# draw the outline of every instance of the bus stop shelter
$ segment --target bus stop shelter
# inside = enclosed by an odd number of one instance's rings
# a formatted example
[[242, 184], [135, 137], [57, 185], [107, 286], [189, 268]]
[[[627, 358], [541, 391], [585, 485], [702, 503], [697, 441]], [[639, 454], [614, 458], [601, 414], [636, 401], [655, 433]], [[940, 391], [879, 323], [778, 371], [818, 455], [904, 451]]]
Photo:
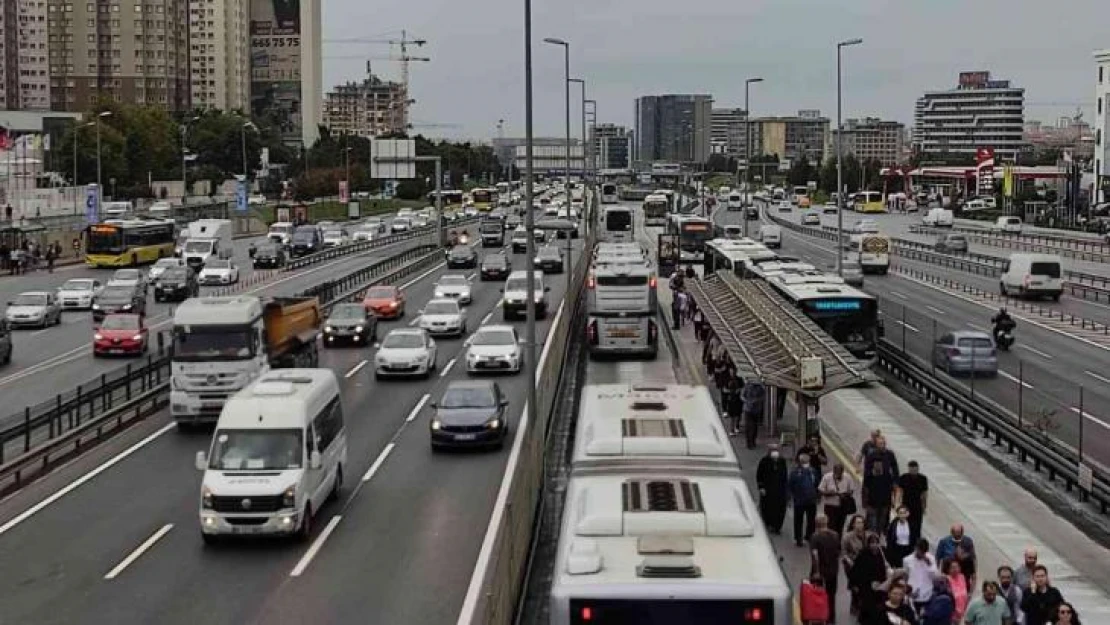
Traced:
[[746, 381], [755, 381], [794, 393], [798, 408], [796, 432], [804, 432], [806, 436], [817, 433], [817, 399], [823, 395], [842, 388], [862, 385], [878, 380], [866, 364], [855, 357], [764, 281], [759, 279], [742, 279], [723, 269], [703, 279], [686, 281], [687, 288], [712, 331], [720, 341], [740, 376]]

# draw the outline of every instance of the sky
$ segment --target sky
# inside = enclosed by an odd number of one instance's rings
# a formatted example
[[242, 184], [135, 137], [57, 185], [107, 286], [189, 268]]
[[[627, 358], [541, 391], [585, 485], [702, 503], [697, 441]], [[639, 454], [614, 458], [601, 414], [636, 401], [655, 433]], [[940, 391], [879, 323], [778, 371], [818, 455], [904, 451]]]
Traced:
[[[1085, 121], [1093, 122], [1095, 79], [1094, 49], [1110, 48], [1110, 10], [1106, 0], [1064, 0], [1060, 2], [1023, 2], [986, 0], [532, 0], [535, 136], [562, 136], [564, 125], [563, 48], [541, 42], [546, 36], [564, 39], [571, 43], [571, 76], [586, 78], [589, 98], [598, 100], [598, 121], [632, 126], [635, 97], [671, 93], [705, 93], [713, 95], [715, 107], [743, 107], [745, 77], [762, 77], [766, 81], [751, 87], [751, 104], [754, 115], [789, 115], [801, 109], [818, 109], [836, 121], [836, 42], [860, 36], [865, 43], [843, 51], [843, 117], [873, 116], [912, 124], [914, 102], [925, 91], [955, 87], [959, 71], [985, 70], [1026, 90], [1026, 119], [1053, 121], [1082, 107]], [[486, 140], [496, 136], [498, 119], [504, 119], [505, 136], [524, 135], [524, 0], [323, 0], [324, 88], [365, 77], [365, 56], [386, 57], [397, 52], [388, 45], [330, 43], [328, 39], [351, 38], [386, 39], [399, 36], [401, 29], [429, 43], [411, 54], [430, 57], [431, 62], [412, 63], [413, 124], [425, 135]], [[371, 60], [375, 73], [394, 80], [400, 77], [399, 62]], [[580, 135], [580, 86], [571, 85], [573, 134]]]

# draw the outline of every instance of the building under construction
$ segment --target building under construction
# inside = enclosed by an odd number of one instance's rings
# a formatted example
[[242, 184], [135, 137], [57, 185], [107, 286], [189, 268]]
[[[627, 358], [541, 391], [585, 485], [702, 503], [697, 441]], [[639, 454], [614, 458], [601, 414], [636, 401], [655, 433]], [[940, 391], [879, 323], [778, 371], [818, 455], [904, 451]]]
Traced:
[[406, 89], [402, 83], [382, 80], [370, 72], [362, 82], [350, 82], [337, 86], [325, 96], [323, 121], [333, 135], [346, 134], [367, 137], [406, 132], [409, 125]]

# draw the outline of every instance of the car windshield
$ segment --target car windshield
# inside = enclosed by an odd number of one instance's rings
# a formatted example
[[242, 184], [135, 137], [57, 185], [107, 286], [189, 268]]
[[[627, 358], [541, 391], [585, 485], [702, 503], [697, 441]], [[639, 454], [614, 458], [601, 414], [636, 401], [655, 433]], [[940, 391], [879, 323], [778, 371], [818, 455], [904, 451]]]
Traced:
[[179, 266], [181, 262], [175, 258], [164, 258], [157, 261], [154, 266], [156, 268], [165, 268]]
[[211, 247], [211, 242], [202, 240], [200, 241], [189, 241], [185, 244], [184, 251], [190, 253], [201, 253], [208, 252]]
[[174, 361], [228, 361], [245, 360], [252, 357], [255, 337], [251, 328], [242, 326], [187, 326], [174, 328]]
[[483, 265], [490, 267], [501, 267], [505, 266], [507, 262], [505, 257], [501, 255], [492, 255], [484, 258], [483, 261]]
[[449, 275], [447, 276], [443, 276], [439, 281], [439, 286], [463, 286], [469, 284], [465, 276], [455, 275]]
[[466, 386], [464, 387], [450, 387], [444, 394], [440, 406], [444, 408], [488, 408], [496, 406], [495, 395], [491, 386]]
[[278, 249], [277, 245], [269, 244], [258, 246], [256, 251], [256, 255], [276, 255]]
[[225, 260], [214, 259], [207, 261], [205, 268], [208, 269], [225, 269], [230, 267], [230, 262]]
[[214, 470], [233, 471], [286, 470], [301, 468], [303, 452], [302, 431], [297, 429], [234, 430], [220, 429], [215, 433], [209, 467]]
[[562, 257], [559, 251], [555, 249], [551, 248], [543, 248], [538, 252], [538, 256], [542, 258], [547, 258], [556, 259]]
[[105, 300], [124, 299], [129, 299], [133, 296], [134, 292], [131, 288], [125, 287], [120, 287], [106, 287], [101, 293], [101, 298]]
[[134, 269], [122, 269], [115, 272], [112, 279], [118, 281], [137, 281], [140, 277], [139, 271]]
[[425, 343], [422, 335], [414, 332], [395, 332], [388, 334], [382, 343], [382, 348], [387, 349], [412, 349], [424, 347]]
[[365, 311], [360, 304], [341, 304], [334, 307], [330, 315], [329, 319], [360, 319], [365, 317]]
[[44, 306], [47, 301], [47, 297], [45, 294], [37, 293], [25, 293], [19, 295], [13, 302], [13, 306]]
[[516, 339], [513, 332], [509, 330], [482, 330], [475, 334], [472, 341], [472, 345], [489, 346], [504, 346], [516, 344]]
[[459, 307], [453, 302], [431, 302], [425, 307], [423, 315], [454, 315], [459, 313]]
[[75, 280], [69, 280], [62, 285], [61, 290], [66, 291], [87, 291], [93, 289], [93, 280], [87, 280], [77, 279]]
[[136, 315], [108, 315], [103, 321], [101, 325], [101, 329], [112, 330], [137, 330], [140, 328], [139, 317]]
[[186, 269], [181, 267], [173, 267], [166, 270], [161, 276], [161, 280], [166, 281], [170, 280], [185, 279], [187, 275]]

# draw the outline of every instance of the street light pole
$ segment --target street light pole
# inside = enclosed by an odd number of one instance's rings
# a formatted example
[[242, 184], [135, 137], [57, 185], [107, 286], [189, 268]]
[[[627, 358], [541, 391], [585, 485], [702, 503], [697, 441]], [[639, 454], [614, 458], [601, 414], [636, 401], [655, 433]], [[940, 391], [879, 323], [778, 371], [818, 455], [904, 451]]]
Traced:
[[749, 207], [752, 203], [752, 168], [753, 164], [752, 153], [751, 126], [750, 91], [750, 84], [762, 82], [764, 78], [758, 77], [745, 79], [745, 155], [747, 163], [747, 168], [745, 177], [747, 183], [744, 196], [746, 200], [744, 203], [742, 219], [743, 227], [743, 236], [748, 237], [748, 213]]
[[537, 366], [536, 357], [536, 321], [534, 261], [535, 248], [534, 244], [533, 161], [534, 144], [533, 129], [533, 91], [532, 34], [532, 13], [531, 0], [524, 0], [524, 43], [525, 89], [525, 227], [527, 234], [525, 266], [526, 272], [526, 316], [527, 320], [525, 353], [527, 362], [528, 377], [527, 392], [527, 417], [532, 427], [538, 427], [536, 383]]
[[182, 207], [187, 205], [188, 190], [187, 187], [187, 158], [186, 135], [189, 124], [199, 119], [197, 116], [183, 120], [180, 127], [181, 141], [181, 147], [182, 181], [183, 185], [182, 198]]
[[[590, 182], [591, 195], [594, 199], [594, 207], [598, 201], [596, 154], [591, 152], [590, 174], [589, 178]], [[584, 115], [585, 117], [585, 108], [588, 104], [592, 109], [591, 113], [593, 117], [594, 128], [596, 129], [597, 111], [597, 100], [587, 99], [583, 101]], [[590, 223], [588, 219], [586, 223]], [[592, 214], [589, 218], [592, 219]]]
[[242, 125], [241, 129], [243, 174], [244, 181], [248, 181], [247, 145], [246, 140], [246, 130], [249, 128], [253, 129], [257, 132], [257, 127], [252, 122], [248, 121]]
[[553, 38], [545, 38], [543, 42], [555, 45], [562, 46], [564, 50], [564, 62], [565, 120], [565, 176], [564, 185], [568, 214], [571, 206], [571, 150], [570, 127], [570, 104], [569, 43], [564, 40]]
[[112, 115], [112, 111], [103, 111], [97, 115], [96, 123], [97, 137], [97, 189], [98, 201], [102, 202], [103, 198], [102, 183], [101, 138], [101, 119]]
[[858, 38], [838, 42], [837, 47], [837, 126], [836, 149], [837, 184], [837, 260], [836, 264], [837, 274], [842, 277], [843, 273], [843, 198], [844, 194], [842, 176], [842, 136], [843, 132], [842, 119], [842, 76], [841, 65], [842, 49], [846, 47], [861, 44], [863, 40]]

